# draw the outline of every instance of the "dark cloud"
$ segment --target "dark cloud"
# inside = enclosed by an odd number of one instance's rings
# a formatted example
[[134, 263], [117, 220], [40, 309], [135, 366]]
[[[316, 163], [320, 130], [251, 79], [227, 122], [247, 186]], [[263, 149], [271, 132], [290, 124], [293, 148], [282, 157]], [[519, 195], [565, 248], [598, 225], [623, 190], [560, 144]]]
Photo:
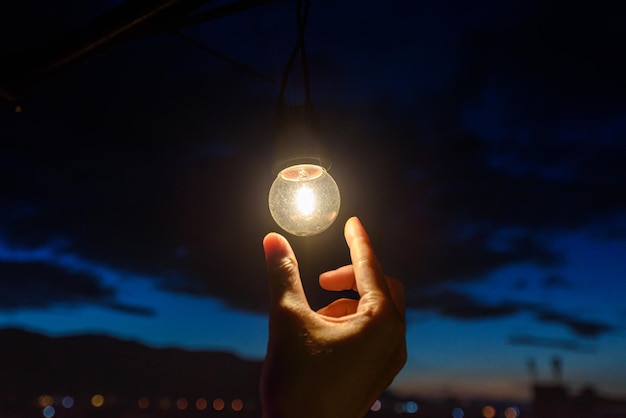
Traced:
[[[578, 6], [559, 7], [556, 2], [515, 2], [506, 7], [478, 3], [450, 15], [448, 4], [376, 7], [332, 3], [313, 10], [310, 24], [312, 84], [334, 175], [344, 194], [340, 218], [323, 237], [293, 240], [314, 306], [329, 296], [316, 288], [317, 273], [349, 262], [341, 231], [343, 220], [354, 213], [364, 219], [386, 270], [403, 279], [410, 292], [436, 283], [478, 280], [499, 268], [520, 263], [552, 268], [562, 262], [562, 255], [548, 244], [559, 233], [582, 230], [625, 232], [626, 190], [624, 130], [617, 121], [623, 112], [623, 63], [611, 52], [619, 49], [615, 39], [621, 32], [608, 9], [596, 8], [588, 14]], [[30, 91], [22, 114], [2, 113], [0, 229], [9, 245], [35, 249], [58, 239], [79, 256], [114, 268], [154, 276], [162, 290], [216, 296], [235, 308], [265, 310], [266, 296], [261, 240], [265, 233], [276, 228], [269, 216], [266, 202], [274, 156], [272, 122], [277, 89], [174, 37], [159, 35], [125, 44], [59, 74]], [[191, 29], [186, 32], [279, 79], [293, 41], [292, 10], [280, 4]], [[470, 318], [510, 315], [529, 308], [514, 304], [487, 305], [453, 291], [430, 300], [408, 299], [411, 307], [431, 306], [446, 317]], [[582, 337], [609, 332], [610, 327], [543, 312], [539, 319], [565, 325]], [[408, 14], [416, 16], [409, 23], [389, 24]], [[289, 92], [299, 91], [298, 77]]]
[[554, 323], [565, 326], [572, 332], [579, 337], [594, 338], [604, 334], [616, 331], [615, 327], [603, 321], [585, 320], [572, 315], [556, 312], [549, 310], [539, 310], [537, 313], [537, 319], [542, 322], [550, 323]]
[[514, 281], [512, 288], [517, 291], [527, 289], [529, 285], [528, 282], [528, 280], [523, 278], [520, 278]]
[[95, 305], [134, 315], [150, 316], [155, 314], [154, 309], [123, 303], [117, 301], [115, 287], [103, 285], [100, 277], [87, 272], [39, 261], [22, 261], [18, 262], [0, 261], [0, 311], [8, 311], [26, 308], [41, 309], [62, 305], [72, 307], [88, 305]]
[[110, 288], [101, 285], [96, 277], [84, 273], [72, 271], [45, 263], [37, 262], [23, 263], [0, 261], [0, 310], [9, 310], [23, 308], [44, 308], [60, 304], [98, 304], [111, 299], [114, 295], [114, 291]]
[[133, 305], [125, 304], [117, 302], [107, 302], [103, 304], [103, 306], [117, 311], [134, 315], [151, 316], [155, 315], [155, 311], [154, 309]]
[[542, 286], [549, 289], [554, 288], [562, 288], [566, 289], [571, 287], [571, 283], [563, 277], [557, 274], [552, 274], [545, 277], [542, 282]]
[[[587, 320], [572, 314], [568, 314], [547, 308], [539, 304], [509, 300], [502, 300], [494, 302], [480, 300], [480, 298], [464, 292], [448, 289], [436, 291], [429, 291], [422, 289], [417, 297], [413, 291], [407, 295], [407, 304], [419, 310], [433, 311], [444, 317], [462, 320], [477, 320], [506, 317], [524, 313], [532, 313], [539, 322], [554, 323], [565, 327], [577, 337], [590, 339], [614, 332], [616, 327], [604, 321], [597, 321]], [[518, 343], [529, 343], [530, 339], [517, 338], [514, 340]], [[555, 344], [554, 340], [550, 342], [537, 340], [536, 344]]]
[[429, 297], [422, 298], [417, 301], [408, 299], [413, 303], [421, 307], [420, 308], [433, 310], [442, 316], [451, 318], [464, 320], [485, 319], [495, 317], [501, 317], [510, 316], [518, 313], [525, 308], [521, 305], [505, 301], [496, 304], [484, 303], [479, 301], [475, 298], [468, 294], [451, 290], [447, 290], [436, 293]]

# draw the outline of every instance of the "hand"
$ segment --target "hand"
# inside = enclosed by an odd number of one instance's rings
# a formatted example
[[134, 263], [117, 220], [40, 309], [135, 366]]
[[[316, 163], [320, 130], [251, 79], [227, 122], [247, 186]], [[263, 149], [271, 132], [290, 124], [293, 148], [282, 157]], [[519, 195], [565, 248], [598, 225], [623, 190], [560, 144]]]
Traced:
[[279, 234], [269, 233], [263, 241], [269, 280], [271, 306], [269, 342], [261, 380], [261, 397], [264, 418], [352, 418], [363, 417], [377, 398], [391, 383], [406, 361], [404, 288], [398, 280], [385, 276], [372, 248], [368, 235], [358, 218], [350, 218], [345, 225], [345, 238], [350, 250], [352, 264], [322, 274], [319, 279], [321, 287], [334, 291], [352, 289], [359, 293], [359, 300], [341, 298], [316, 312], [310, 308], [301, 283], [296, 257], [288, 241]]

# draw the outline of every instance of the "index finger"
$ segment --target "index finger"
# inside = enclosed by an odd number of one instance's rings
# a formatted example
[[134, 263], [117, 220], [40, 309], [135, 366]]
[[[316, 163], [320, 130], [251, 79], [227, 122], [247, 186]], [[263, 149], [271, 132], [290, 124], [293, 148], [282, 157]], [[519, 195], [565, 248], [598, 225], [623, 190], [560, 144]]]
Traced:
[[322, 288], [326, 290], [337, 291], [350, 290], [357, 291], [353, 267], [352, 265], [346, 265], [334, 270], [328, 271], [319, 275], [319, 283]]
[[363, 226], [358, 218], [352, 217], [346, 223], [344, 232], [346, 241], [350, 249], [350, 253], [355, 277], [357, 290], [360, 295], [362, 300], [369, 297], [382, 298], [390, 301], [390, 294], [382, 268], [372, 248], [369, 237]]

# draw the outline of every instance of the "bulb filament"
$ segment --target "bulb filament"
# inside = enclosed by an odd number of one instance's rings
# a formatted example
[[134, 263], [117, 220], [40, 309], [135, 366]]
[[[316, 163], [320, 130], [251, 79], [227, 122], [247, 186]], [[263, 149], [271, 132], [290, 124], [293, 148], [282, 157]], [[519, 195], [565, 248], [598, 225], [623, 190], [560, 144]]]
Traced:
[[308, 216], [312, 214], [315, 208], [315, 196], [313, 192], [309, 187], [304, 186], [297, 190], [296, 200], [296, 204], [299, 212], [303, 215]]

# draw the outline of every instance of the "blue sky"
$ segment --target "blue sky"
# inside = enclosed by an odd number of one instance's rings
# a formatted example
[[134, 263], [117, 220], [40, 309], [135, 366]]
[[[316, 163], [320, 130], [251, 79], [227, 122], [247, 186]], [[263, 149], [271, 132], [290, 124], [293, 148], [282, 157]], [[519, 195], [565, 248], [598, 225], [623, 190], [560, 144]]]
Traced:
[[[313, 102], [321, 120], [321, 142], [332, 163], [331, 171], [342, 193], [342, 210], [332, 228], [315, 238], [290, 238], [300, 260], [306, 290], [315, 308], [333, 297], [316, 287], [317, 274], [349, 262], [341, 225], [352, 214], [362, 218], [387, 272], [403, 280], [407, 289], [409, 362], [392, 387], [398, 391], [440, 396], [528, 397], [530, 377], [525, 364], [535, 358], [540, 379], [549, 379], [552, 356], [563, 358], [563, 379], [576, 390], [589, 383], [605, 394], [626, 395], [625, 329], [626, 172], [624, 168], [626, 124], [624, 62], [613, 53], [625, 31], [608, 5], [590, 10], [561, 2], [437, 2], [361, 2], [358, 8], [347, 2], [313, 2], [306, 36]], [[161, 33], [131, 40], [30, 84], [18, 77], [36, 61], [21, 53], [72, 31], [120, 3], [102, 2], [82, 5], [27, 2], [2, 6], [1, 54], [14, 64], [0, 74], [0, 91], [22, 92], [22, 113], [1, 113], [0, 324], [56, 335], [102, 333], [155, 346], [232, 351], [244, 357], [261, 359], [265, 351], [267, 298], [261, 240], [265, 233], [278, 228], [269, 215], [267, 200], [276, 154], [272, 128], [279, 81], [295, 39], [294, 2], [273, 3], [216, 21], [185, 28], [183, 32], [276, 81], [271, 84], [176, 37]], [[285, 96], [290, 103], [302, 101], [302, 80], [296, 67]], [[22, 38], [9, 37], [17, 25], [22, 29]]]
[[[621, 395], [625, 383], [623, 373], [614, 363], [626, 347], [626, 339], [622, 332], [577, 343], [577, 350], [562, 351], [551, 347], [514, 346], [508, 343], [512, 336], [527, 336], [531, 334], [553, 341], [577, 342], [563, 327], [537, 324], [526, 313], [509, 317], [474, 320], [445, 319], [432, 312], [412, 309], [408, 313], [409, 323], [407, 338], [410, 356], [404, 371], [397, 378], [393, 388], [402, 394], [441, 397], [449, 395], [506, 398], [526, 397], [530, 380], [525, 366], [531, 357], [537, 361], [540, 379], [551, 380], [550, 362], [553, 355], [559, 354], [565, 362], [565, 377], [572, 386], [598, 385], [606, 393]], [[136, 341], [156, 347], [179, 347], [195, 350], [231, 351], [246, 359], [263, 359], [267, 337], [267, 317], [262, 313], [244, 312], [227, 307], [217, 299], [170, 293], [154, 288], [154, 278], [136, 276], [82, 260], [70, 254], [61, 255], [52, 249], [39, 249], [31, 251], [15, 251], [2, 247], [1, 260], [44, 261], [94, 273], [115, 289], [118, 303], [138, 306], [154, 313], [150, 315], [131, 314], [104, 306], [85, 305], [80, 307], [62, 304], [44, 309], [16, 309], [0, 314], [0, 324], [4, 327], [17, 327], [54, 336], [98, 333]], [[626, 248], [626, 243], [618, 241], [607, 243], [579, 235], [556, 240], [555, 245], [567, 247], [567, 262], [557, 273], [569, 277], [569, 284], [545, 285], [546, 271], [532, 266], [511, 266], [495, 272], [477, 283], [461, 286], [462, 290], [487, 303], [497, 303], [506, 300], [545, 304], [564, 312], [583, 312], [585, 319], [623, 323], [624, 317], [620, 278], [624, 277], [625, 267], [620, 258]], [[528, 282], [521, 290], [518, 283], [525, 278]]]

